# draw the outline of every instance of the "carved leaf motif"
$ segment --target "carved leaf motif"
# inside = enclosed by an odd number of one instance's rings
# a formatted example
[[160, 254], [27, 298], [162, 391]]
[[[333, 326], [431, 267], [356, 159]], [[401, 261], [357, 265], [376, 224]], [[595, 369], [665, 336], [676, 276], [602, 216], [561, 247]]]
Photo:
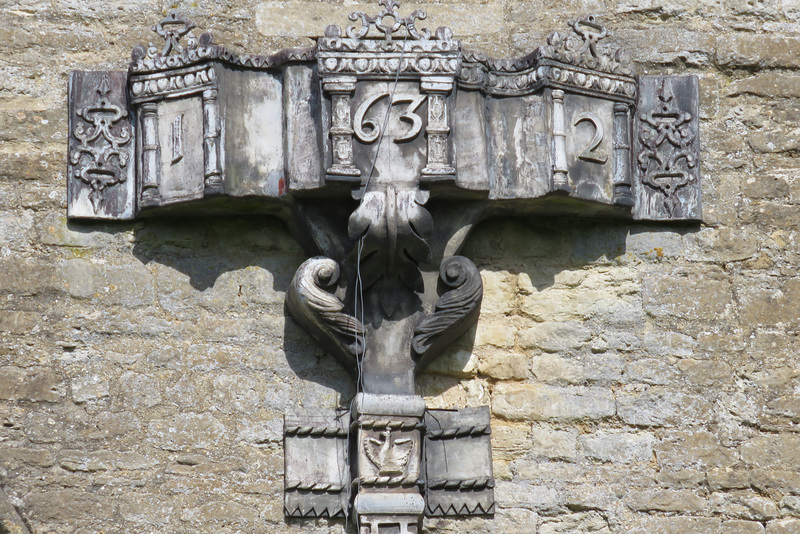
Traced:
[[288, 291], [287, 302], [290, 311], [297, 321], [327, 349], [332, 351], [352, 372], [355, 361], [353, 357], [363, 353], [363, 342], [364, 326], [358, 319], [343, 312], [344, 304], [339, 298], [325, 289], [336, 284], [340, 273], [338, 264], [329, 258], [315, 257], [304, 262], [296, 272]]
[[361, 258], [360, 272], [363, 288], [367, 289], [380, 282], [379, 294], [382, 307], [387, 317], [391, 317], [397, 306], [401, 284], [415, 292], [422, 292], [424, 288], [419, 264], [430, 261], [430, 249], [426, 240], [432, 231], [433, 223], [430, 213], [422, 206], [428, 199], [428, 192], [414, 190], [397, 192], [393, 186], [389, 186], [386, 192], [373, 191], [365, 193], [363, 201], [349, 219], [348, 231], [351, 239], [361, 239], [355, 251]]
[[477, 320], [483, 291], [482, 282], [479, 271], [469, 259], [461, 256], [453, 256], [443, 260], [440, 269], [440, 278], [449, 287], [454, 288], [442, 295], [436, 304], [434, 313], [422, 320], [415, 330], [415, 335], [412, 341], [412, 349], [419, 356], [427, 361], [470, 327]]

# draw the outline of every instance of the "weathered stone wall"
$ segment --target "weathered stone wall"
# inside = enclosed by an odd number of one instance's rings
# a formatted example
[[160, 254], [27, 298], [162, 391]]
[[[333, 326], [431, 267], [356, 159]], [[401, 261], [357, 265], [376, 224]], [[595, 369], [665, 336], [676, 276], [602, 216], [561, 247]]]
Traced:
[[[799, 533], [800, 518], [800, 284], [795, 277], [800, 256], [800, 159], [800, 6], [789, 0], [554, 1], [460, 1], [427, 4], [430, 26], [450, 24], [464, 42], [502, 57], [526, 54], [577, 14], [598, 13], [644, 72], [698, 73], [701, 83], [704, 225], [676, 226], [576, 220], [492, 220], [478, 229], [464, 251], [482, 270], [486, 292], [479, 326], [419, 381], [430, 407], [491, 404], [498, 513], [494, 519], [426, 520], [427, 532], [572, 533]], [[0, 489], [0, 517], [11, 533], [25, 527], [36, 533], [342, 532], [342, 522], [283, 521], [281, 416], [288, 407], [336, 406], [353, 396], [349, 378], [284, 313], [284, 290], [305, 254], [278, 221], [264, 217], [143, 221], [132, 223], [67, 223], [65, 216], [66, 89], [69, 70], [125, 67], [132, 46], [155, 39], [148, 29], [172, 4], [155, 1], [6, 0], [0, 3]], [[350, 3], [199, 1], [177, 5], [221, 43], [256, 52], [306, 44], [329, 23], [343, 23]]]

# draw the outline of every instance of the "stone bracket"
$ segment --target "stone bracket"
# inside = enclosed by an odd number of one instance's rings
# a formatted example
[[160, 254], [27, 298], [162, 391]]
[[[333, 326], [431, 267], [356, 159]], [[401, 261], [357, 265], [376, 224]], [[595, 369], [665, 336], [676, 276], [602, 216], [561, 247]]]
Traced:
[[427, 16], [421, 9], [403, 17], [396, 0], [379, 0], [379, 14], [351, 13], [352, 26], [329, 26], [313, 48], [285, 50], [270, 56], [239, 54], [213, 42], [211, 34], [193, 35], [194, 23], [172, 12], [154, 28], [166, 44], [135, 47], [128, 72], [72, 73], [70, 85], [68, 216], [75, 218], [128, 219], [144, 215], [260, 212], [281, 217], [312, 257], [299, 267], [287, 291], [287, 307], [299, 324], [350, 371], [359, 389], [352, 411], [286, 414], [285, 425], [285, 514], [290, 517], [340, 517], [353, 507], [363, 534], [418, 533], [423, 516], [491, 515], [495, 509], [488, 407], [428, 411], [416, 393], [415, 376], [477, 322], [484, 290], [479, 267], [457, 253], [476, 223], [493, 216], [583, 216], [666, 221], [700, 220], [700, 184], [698, 85], [697, 77], [637, 76], [625, 52], [604, 39], [609, 32], [592, 16], [571, 20], [568, 33], [553, 32], [531, 55], [502, 61], [465, 49], [446, 26], [432, 32], [416, 25]]

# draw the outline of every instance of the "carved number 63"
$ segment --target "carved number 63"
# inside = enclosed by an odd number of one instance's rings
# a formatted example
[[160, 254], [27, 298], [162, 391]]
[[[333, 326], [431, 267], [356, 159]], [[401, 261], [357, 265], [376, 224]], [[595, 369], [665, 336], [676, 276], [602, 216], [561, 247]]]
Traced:
[[[390, 92], [383, 92], [372, 96], [361, 103], [354, 116], [355, 134], [358, 139], [365, 143], [371, 143], [378, 139], [383, 126], [374, 120], [365, 118], [366, 114], [371, 107], [380, 100], [390, 96]], [[411, 94], [395, 94], [390, 105], [409, 103], [400, 117], [400, 119], [411, 123], [411, 128], [402, 136], [395, 138], [395, 142], [408, 141], [414, 139], [421, 131], [423, 123], [421, 117], [415, 112], [424, 101], [427, 95]], [[383, 116], [377, 119], [382, 120]]]

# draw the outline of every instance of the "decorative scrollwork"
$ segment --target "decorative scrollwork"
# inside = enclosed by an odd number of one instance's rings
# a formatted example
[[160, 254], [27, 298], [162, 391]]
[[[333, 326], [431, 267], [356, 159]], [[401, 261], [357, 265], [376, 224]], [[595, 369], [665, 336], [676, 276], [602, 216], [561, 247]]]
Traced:
[[190, 32], [196, 26], [194, 22], [187, 18], [183, 18], [175, 11], [171, 11], [165, 18], [153, 26], [152, 30], [165, 39], [165, 45], [161, 52], [161, 56], [168, 56], [171, 52], [175, 54], [179, 54], [183, 52], [183, 46], [179, 43], [183, 37], [188, 35], [188, 48], [195, 48], [198, 42]]
[[70, 163], [74, 166], [73, 177], [89, 186], [91, 190], [88, 197], [95, 213], [97, 213], [102, 199], [102, 194], [105, 189], [126, 181], [127, 174], [125, 170], [128, 164], [128, 150], [122, 147], [130, 143], [132, 136], [129, 125], [116, 125], [129, 114], [121, 107], [111, 103], [108, 94], [111, 90], [109, 77], [105, 75], [101, 79], [96, 91], [100, 98], [96, 102], [76, 111], [77, 116], [90, 125], [87, 129], [82, 121], [78, 121], [72, 134], [80, 143], [71, 150]]
[[564, 63], [593, 70], [625, 75], [632, 75], [629, 56], [621, 49], [611, 52], [601, 51], [598, 46], [599, 41], [608, 35], [607, 29], [600, 24], [593, 14], [584, 18], [576, 19], [569, 22], [569, 25], [581, 41], [576, 41], [568, 36], [563, 36], [557, 32], [551, 33], [547, 40], [548, 46], [540, 49], [542, 55]]
[[460, 256], [452, 256], [442, 261], [440, 268], [440, 278], [449, 287], [454, 288], [442, 295], [437, 301], [434, 313], [423, 319], [416, 328], [411, 348], [418, 356], [428, 359], [437, 353], [471, 326], [477, 318], [483, 293], [483, 288], [480, 274], [475, 265], [467, 258]]
[[[394, 33], [405, 27], [408, 36], [416, 40], [426, 40], [430, 38], [430, 33], [427, 29], [417, 30], [415, 20], [423, 20], [428, 16], [424, 10], [416, 10], [406, 17], [402, 17], [399, 12], [399, 3], [395, 0], [379, 0], [379, 5], [385, 6], [383, 10], [374, 17], [360, 11], [350, 12], [349, 19], [354, 22], [360, 20], [361, 27], [351, 26], [347, 28], [347, 35], [353, 39], [361, 39], [367, 36], [369, 32], [373, 27], [383, 34], [385, 40], [392, 41]], [[385, 19], [391, 19], [391, 24], [384, 24]]]
[[364, 349], [364, 326], [358, 319], [343, 312], [344, 304], [337, 296], [324, 289], [335, 285], [339, 278], [340, 270], [336, 262], [326, 257], [315, 257], [304, 262], [296, 272], [288, 290], [287, 303], [294, 317], [329, 350], [333, 349], [334, 354], [353, 372], [355, 361], [353, 357], [362, 354]]
[[696, 178], [694, 171], [697, 163], [692, 146], [696, 138], [695, 132], [692, 126], [692, 115], [677, 108], [671, 88], [662, 81], [657, 92], [658, 104], [656, 108], [639, 115], [642, 126], [638, 136], [643, 148], [637, 156], [637, 163], [643, 174], [641, 182], [659, 191], [664, 195], [664, 207], [671, 218], [680, 207], [679, 190], [694, 182]]

